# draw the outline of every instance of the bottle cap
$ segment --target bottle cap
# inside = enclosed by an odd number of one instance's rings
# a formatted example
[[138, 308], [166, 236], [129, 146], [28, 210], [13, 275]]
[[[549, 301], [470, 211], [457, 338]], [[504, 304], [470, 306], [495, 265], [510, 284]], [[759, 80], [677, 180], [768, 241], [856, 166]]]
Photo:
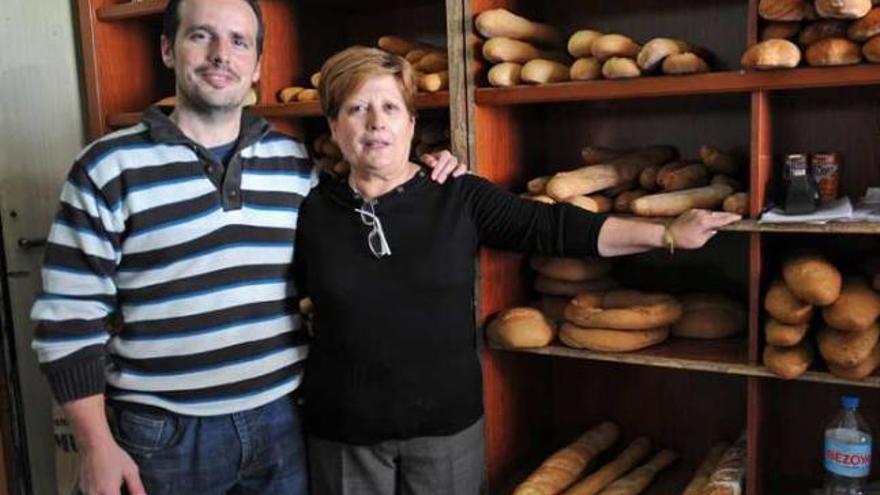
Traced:
[[859, 407], [859, 397], [851, 395], [846, 395], [841, 397], [841, 404], [843, 408], [850, 409], [855, 409]]

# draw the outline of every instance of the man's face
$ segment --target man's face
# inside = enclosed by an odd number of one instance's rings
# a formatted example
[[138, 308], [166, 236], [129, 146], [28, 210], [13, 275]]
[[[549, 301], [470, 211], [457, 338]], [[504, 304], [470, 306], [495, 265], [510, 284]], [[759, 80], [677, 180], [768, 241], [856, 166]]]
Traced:
[[163, 35], [161, 42], [163, 62], [175, 71], [178, 105], [206, 114], [233, 111], [240, 108], [251, 85], [260, 78], [260, 59], [257, 54], [256, 40], [258, 28], [258, 21], [252, 8], [242, 0], [185, 0], [179, 6], [180, 23], [173, 46]]

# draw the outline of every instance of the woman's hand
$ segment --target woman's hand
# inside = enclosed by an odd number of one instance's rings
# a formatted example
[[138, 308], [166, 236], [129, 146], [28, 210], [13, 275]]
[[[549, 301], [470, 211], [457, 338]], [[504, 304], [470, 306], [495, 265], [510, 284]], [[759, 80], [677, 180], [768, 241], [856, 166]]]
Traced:
[[741, 219], [740, 215], [726, 212], [692, 209], [682, 214], [671, 223], [668, 228], [673, 240], [675, 248], [690, 249], [697, 249], [701, 247], [716, 234], [718, 228]]
[[449, 150], [443, 150], [423, 155], [420, 157], [423, 163], [432, 169], [431, 174], [431, 179], [441, 184], [444, 183], [449, 176], [458, 177], [464, 174], [468, 171], [467, 165], [460, 162]]

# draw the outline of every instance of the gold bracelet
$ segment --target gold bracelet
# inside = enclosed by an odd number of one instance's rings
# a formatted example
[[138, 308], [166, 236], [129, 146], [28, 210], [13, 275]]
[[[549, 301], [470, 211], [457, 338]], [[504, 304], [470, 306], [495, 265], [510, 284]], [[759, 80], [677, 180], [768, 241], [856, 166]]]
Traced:
[[668, 246], [670, 255], [674, 254], [675, 240], [674, 236], [669, 225], [664, 225], [664, 230], [662, 238], [662, 241], [665, 246]]

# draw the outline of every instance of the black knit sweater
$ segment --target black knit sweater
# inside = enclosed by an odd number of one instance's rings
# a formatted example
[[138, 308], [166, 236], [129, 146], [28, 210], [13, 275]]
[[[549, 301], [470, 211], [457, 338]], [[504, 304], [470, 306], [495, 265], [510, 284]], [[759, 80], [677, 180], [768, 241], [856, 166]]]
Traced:
[[597, 255], [597, 237], [605, 217], [560, 204], [552, 206], [523, 200], [476, 176], [466, 176], [441, 185], [431, 181], [423, 171], [402, 186], [376, 199], [375, 212], [381, 221], [392, 255], [377, 259], [366, 244], [370, 229], [355, 210], [364, 204], [344, 181], [325, 176], [304, 202], [299, 213], [296, 247], [296, 280], [301, 296], [310, 296], [314, 304], [314, 336], [306, 366], [304, 390], [306, 431], [317, 437], [354, 444], [371, 444], [387, 440], [453, 434], [470, 425], [482, 415], [482, 380], [475, 342], [474, 289], [474, 259], [480, 245], [555, 255]]

